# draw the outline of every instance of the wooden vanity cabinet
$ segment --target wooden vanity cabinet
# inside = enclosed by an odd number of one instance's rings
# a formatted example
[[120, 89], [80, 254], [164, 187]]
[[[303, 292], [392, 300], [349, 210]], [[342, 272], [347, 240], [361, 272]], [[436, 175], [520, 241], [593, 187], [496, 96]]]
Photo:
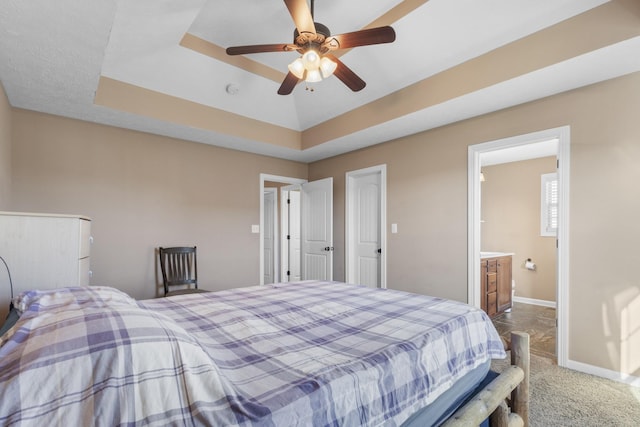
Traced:
[[501, 313], [512, 307], [512, 257], [509, 256], [497, 258], [497, 313]]
[[481, 258], [481, 307], [491, 318], [512, 307], [512, 256], [502, 256], [493, 258]]

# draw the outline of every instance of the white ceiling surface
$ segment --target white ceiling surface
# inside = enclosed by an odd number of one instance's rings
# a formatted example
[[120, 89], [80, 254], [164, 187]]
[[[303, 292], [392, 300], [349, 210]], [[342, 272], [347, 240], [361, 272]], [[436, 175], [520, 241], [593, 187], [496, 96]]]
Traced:
[[513, 146], [492, 151], [480, 153], [480, 166], [488, 166], [534, 159], [544, 157], [557, 156], [558, 152], [558, 146], [559, 142], [556, 138], [548, 140], [523, 144], [521, 145]]
[[[4, 0], [0, 5], [0, 76], [12, 106], [299, 161], [313, 161], [345, 152], [640, 70], [640, 37], [593, 52], [305, 150], [294, 150], [108, 109], [92, 104], [100, 75], [300, 132], [473, 58], [597, 6], [606, 0], [430, 0], [407, 16], [392, 24], [397, 34], [395, 43], [355, 48], [340, 58], [367, 82], [367, 88], [355, 94], [334, 77], [314, 85], [315, 92], [304, 91], [304, 84], [298, 85], [291, 96], [276, 95], [280, 84], [178, 45], [186, 32], [221, 46], [292, 42], [294, 26], [282, 0], [56, 0]], [[359, 30], [401, 2], [397, 0], [316, 0], [314, 17], [336, 34]], [[250, 58], [285, 73], [287, 64], [298, 56], [293, 52], [254, 54]], [[236, 84], [240, 91], [233, 96], [224, 91], [228, 84]]]

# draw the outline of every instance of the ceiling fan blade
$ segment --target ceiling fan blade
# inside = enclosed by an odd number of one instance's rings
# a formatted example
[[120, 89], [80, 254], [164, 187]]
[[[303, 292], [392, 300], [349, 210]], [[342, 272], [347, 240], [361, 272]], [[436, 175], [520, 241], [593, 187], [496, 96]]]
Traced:
[[295, 50], [299, 48], [295, 45], [291, 44], [265, 44], [261, 45], [256, 45], [238, 46], [230, 47], [225, 50], [228, 55], [240, 55], [256, 53], [277, 52], [283, 52]]
[[395, 41], [396, 35], [394, 29], [388, 26], [374, 28], [361, 30], [353, 32], [336, 35], [328, 37], [322, 46], [331, 50], [342, 49], [347, 49], [355, 47], [368, 45], [388, 43]]
[[335, 76], [354, 92], [360, 91], [366, 86], [366, 82], [363, 80], [354, 72], [336, 57], [330, 54], [324, 56], [334, 61], [337, 65], [337, 67], [333, 74]]
[[306, 0], [284, 0], [287, 7], [297, 29], [300, 34], [307, 33], [316, 34], [315, 26], [311, 12]]
[[291, 93], [297, 84], [299, 80], [293, 73], [289, 72], [282, 83], [277, 93], [280, 95], [287, 95]]

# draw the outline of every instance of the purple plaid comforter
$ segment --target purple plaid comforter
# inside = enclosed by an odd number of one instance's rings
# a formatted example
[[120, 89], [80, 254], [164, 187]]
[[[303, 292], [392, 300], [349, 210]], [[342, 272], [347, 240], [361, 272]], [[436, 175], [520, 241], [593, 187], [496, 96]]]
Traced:
[[0, 425], [15, 424], [23, 426], [75, 425], [314, 426], [397, 426], [418, 409], [430, 403], [459, 378], [489, 359], [505, 357], [500, 338], [483, 311], [457, 302], [391, 290], [375, 289], [341, 283], [308, 281], [298, 283], [267, 285], [141, 301], [136, 301], [120, 291], [105, 287], [70, 288], [22, 293], [16, 300], [23, 313], [17, 324], [0, 339]]

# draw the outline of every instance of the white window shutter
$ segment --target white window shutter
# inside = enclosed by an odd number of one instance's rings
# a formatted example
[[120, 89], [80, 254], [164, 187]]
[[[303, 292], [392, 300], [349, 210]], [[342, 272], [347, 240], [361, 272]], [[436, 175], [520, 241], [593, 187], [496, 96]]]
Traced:
[[558, 218], [559, 187], [557, 173], [541, 174], [541, 236], [557, 236]]

